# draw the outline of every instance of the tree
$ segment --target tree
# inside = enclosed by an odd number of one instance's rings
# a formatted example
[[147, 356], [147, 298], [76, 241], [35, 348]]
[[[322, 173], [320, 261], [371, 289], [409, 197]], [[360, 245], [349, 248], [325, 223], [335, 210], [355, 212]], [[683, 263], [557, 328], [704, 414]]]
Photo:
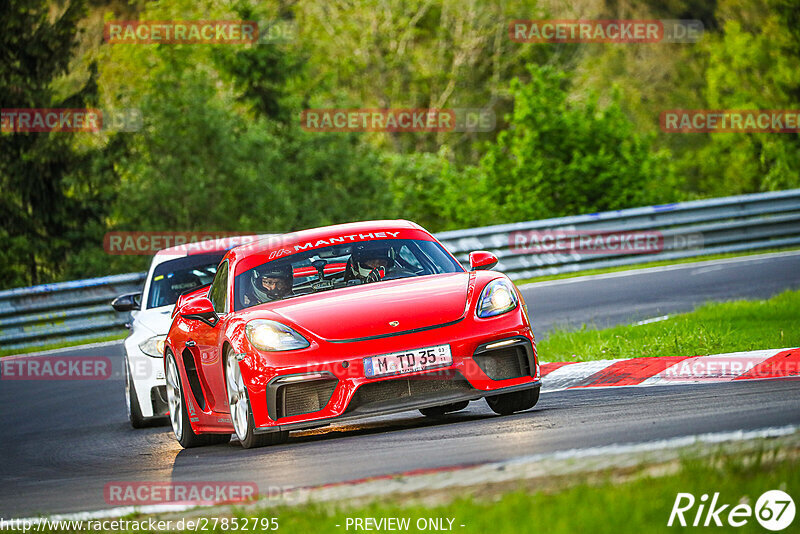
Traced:
[[[766, 0], [741, 5], [736, 1], [720, 4], [723, 33], [710, 38], [706, 48], [709, 56], [705, 93], [709, 108], [735, 110], [774, 109], [797, 109], [800, 104], [800, 48], [797, 25], [800, 3], [796, 0]], [[688, 156], [696, 161], [702, 175], [701, 190], [707, 195], [729, 195], [800, 187], [800, 169], [796, 166], [800, 158], [800, 135], [793, 133], [715, 133], [709, 135], [709, 142], [699, 153]]]
[[[0, 136], [0, 226], [0, 275], [6, 287], [31, 284], [58, 279], [66, 252], [85, 243], [85, 227], [100, 219], [108, 199], [103, 197], [107, 192], [100, 182], [105, 174], [90, 175], [93, 151], [74, 147], [74, 134], [58, 132], [48, 133], [2, 132]], [[84, 108], [96, 102], [96, 87], [94, 73], [76, 90], [68, 94], [60, 94], [53, 88], [54, 82], [67, 72], [78, 38], [77, 26], [86, 9], [82, 0], [69, 1], [59, 13], [51, 16], [51, 4], [43, 0], [8, 0], [0, 4], [0, 92], [3, 108]]]
[[[105, 48], [100, 58], [104, 96], [142, 111], [144, 129], [128, 135], [128, 152], [115, 163], [121, 178], [120, 199], [109, 222], [114, 230], [190, 230], [256, 232], [280, 232], [385, 215], [391, 205], [376, 152], [357, 135], [312, 133], [302, 131], [298, 123], [301, 106], [298, 88], [305, 84], [301, 49], [274, 44], [192, 46], [176, 44]], [[200, 13], [192, 1], [152, 4], [140, 15], [141, 19], [210, 18], [268, 21], [275, 14], [258, 12], [244, 4], [217, 6], [216, 11]]]
[[549, 66], [533, 66], [529, 66], [530, 84], [514, 80], [511, 85], [514, 96], [514, 107], [508, 130], [501, 132], [495, 145], [490, 146], [482, 162], [497, 209], [498, 222], [519, 221], [617, 209], [670, 201], [675, 194], [674, 180], [668, 152], [652, 150], [650, 136], [635, 134], [632, 122], [620, 110], [619, 95], [614, 96], [609, 106], [600, 107], [595, 96], [590, 95], [582, 102], [569, 102], [568, 81], [566, 75]]
[[[508, 24], [513, 19], [546, 18], [540, 2], [533, 0], [382, 0], [378, 2], [300, 2], [295, 9], [300, 39], [309, 45], [309, 77], [315, 88], [315, 107], [418, 108], [487, 108], [495, 111], [500, 129], [503, 113], [511, 106], [506, 83], [513, 75], [525, 75], [525, 63], [532, 61], [544, 61], [561, 49], [512, 42], [508, 37]], [[376, 133], [368, 136], [371, 143], [380, 148], [401, 153], [438, 152], [441, 146], [448, 145], [450, 158], [462, 163], [476, 163], [481, 155], [474, 147], [479, 143], [494, 139], [496, 131], [486, 133], [472, 132], [406, 133]]]
[[423, 153], [415, 154], [399, 154], [387, 153], [382, 156], [382, 166], [389, 184], [395, 212], [393, 216], [413, 220], [431, 231], [441, 231], [481, 226], [491, 223], [496, 209], [488, 192], [488, 184], [485, 175], [480, 167], [470, 165], [460, 166], [452, 162], [444, 149], [438, 154]]

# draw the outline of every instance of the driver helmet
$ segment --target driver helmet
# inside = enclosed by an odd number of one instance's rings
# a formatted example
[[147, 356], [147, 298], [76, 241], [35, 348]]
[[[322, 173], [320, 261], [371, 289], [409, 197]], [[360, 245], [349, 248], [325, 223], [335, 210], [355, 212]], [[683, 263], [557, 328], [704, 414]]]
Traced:
[[293, 279], [293, 270], [291, 264], [272, 266], [268, 265], [257, 268], [253, 270], [253, 276], [251, 283], [254, 294], [260, 301], [276, 300], [287, 296], [292, 293]]
[[387, 271], [393, 267], [395, 262], [395, 252], [392, 246], [383, 243], [375, 244], [368, 243], [356, 245], [353, 250], [351, 256], [351, 267], [353, 276], [363, 280], [375, 269], [382, 267]]

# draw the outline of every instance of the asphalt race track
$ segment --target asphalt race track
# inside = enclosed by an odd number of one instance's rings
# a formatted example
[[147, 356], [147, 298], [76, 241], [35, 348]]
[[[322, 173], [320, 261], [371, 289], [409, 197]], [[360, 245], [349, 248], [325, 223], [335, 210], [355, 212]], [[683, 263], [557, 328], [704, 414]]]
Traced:
[[605, 327], [617, 324], [629, 323], [673, 313], [688, 312], [704, 302], [743, 299], [764, 299], [788, 289], [800, 289], [800, 251], [767, 257], [746, 257], [706, 262], [701, 265], [683, 264], [629, 272], [600, 275], [590, 280], [567, 279], [536, 283], [522, 287], [537, 334], [544, 334], [555, 326], [579, 326], [584, 323]]
[[[413, 412], [367, 420], [358, 424], [293, 433], [286, 445], [244, 451], [237, 443], [182, 451], [166, 426], [133, 431], [127, 423], [121, 378], [96, 381], [0, 381], [0, 518], [107, 508], [102, 487], [112, 481], [226, 480], [257, 483], [262, 492], [272, 487], [302, 487], [414, 470], [502, 460], [532, 454], [621, 443], [634, 443], [709, 432], [758, 429], [800, 423], [800, 380], [771, 380], [710, 385], [547, 392], [533, 410], [506, 417], [494, 416], [482, 401], [471, 403], [468, 409], [435, 422]], [[786, 289], [800, 287], [800, 253], [775, 257], [716, 262], [698, 266], [680, 266], [634, 274], [606, 276], [580, 282], [556, 281], [527, 286], [523, 289], [539, 336], [555, 325], [591, 322], [603, 327], [688, 310], [705, 301], [767, 297]], [[109, 356], [118, 369], [122, 356], [121, 344], [64, 351], [60, 355]]]

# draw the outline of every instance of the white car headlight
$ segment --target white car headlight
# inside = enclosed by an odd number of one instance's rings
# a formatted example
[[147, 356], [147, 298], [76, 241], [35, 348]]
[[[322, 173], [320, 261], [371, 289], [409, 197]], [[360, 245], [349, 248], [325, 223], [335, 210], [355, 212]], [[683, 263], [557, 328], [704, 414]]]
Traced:
[[267, 351], [280, 351], [295, 350], [305, 348], [309, 346], [309, 342], [301, 335], [291, 328], [279, 322], [263, 319], [256, 319], [247, 323], [245, 330], [247, 338], [254, 347], [260, 350]]
[[518, 301], [516, 292], [509, 282], [504, 279], [498, 279], [489, 283], [482, 292], [476, 310], [478, 317], [484, 318], [496, 316], [510, 311], [516, 308]]
[[163, 357], [164, 353], [166, 335], [157, 335], [149, 338], [139, 344], [140, 350], [149, 356], [154, 357]]

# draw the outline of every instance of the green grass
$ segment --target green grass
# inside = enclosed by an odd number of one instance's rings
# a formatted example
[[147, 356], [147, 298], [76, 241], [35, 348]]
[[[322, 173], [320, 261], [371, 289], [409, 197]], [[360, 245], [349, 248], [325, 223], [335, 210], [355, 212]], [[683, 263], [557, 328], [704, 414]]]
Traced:
[[[797, 498], [800, 487], [800, 462], [796, 459], [774, 462], [765, 461], [765, 456], [756, 455], [748, 460], [725, 458], [714, 462], [709, 459], [686, 462], [677, 474], [656, 478], [646, 477], [620, 482], [616, 474], [610, 474], [599, 484], [582, 483], [553, 492], [516, 491], [502, 495], [496, 502], [470, 499], [459, 499], [445, 505], [430, 507], [416, 505], [407, 507], [376, 504], [352, 510], [326, 510], [321, 507], [279, 510], [272, 514], [280, 519], [280, 531], [286, 533], [342, 533], [348, 517], [409, 517], [413, 526], [419, 518], [454, 518], [453, 531], [466, 534], [511, 534], [542, 532], [550, 534], [589, 532], [596, 534], [672, 532], [682, 529], [666, 526], [673, 503], [679, 491], [693, 493], [699, 499], [702, 494], [720, 493], [720, 502], [736, 504], [745, 496], [753, 505], [760, 494], [768, 490], [781, 488]], [[714, 528], [713, 531], [765, 532], [752, 517], [742, 529]], [[417, 528], [410, 528], [408, 532], [419, 532]]]
[[[720, 517], [725, 527], [710, 527], [713, 532], [766, 532], [752, 516], [744, 527], [734, 528], [727, 525], [727, 514], [733, 506], [741, 502], [749, 502], [752, 507], [760, 495], [768, 490], [781, 489], [797, 500], [800, 495], [800, 451], [795, 447], [771, 450], [763, 446], [755, 452], [726, 455], [718, 452], [708, 456], [670, 463], [660, 468], [638, 468], [569, 476], [532, 489], [517, 486], [505, 492], [494, 492], [484, 486], [473, 488], [471, 496], [452, 499], [429, 506], [420, 503], [420, 495], [402, 505], [395, 497], [386, 497], [387, 505], [374, 500], [371, 504], [352, 506], [342, 502], [337, 505], [310, 504], [293, 507], [267, 508], [257, 511], [258, 518], [277, 518], [281, 533], [343, 533], [356, 531], [345, 527], [348, 518], [409, 518], [411, 527], [405, 532], [421, 532], [414, 526], [420, 518], [453, 518], [453, 532], [467, 534], [513, 534], [543, 532], [550, 534], [589, 532], [598, 534], [677, 532], [684, 531], [678, 526], [666, 527], [677, 493], [691, 493], [698, 499], [695, 507], [684, 515], [690, 526], [701, 495], [719, 493], [718, 505], [731, 504]], [[248, 517], [252, 526], [253, 513], [240, 512], [234, 514], [241, 521]], [[219, 517], [210, 510], [192, 517]], [[231, 527], [208, 529], [213, 532], [231, 532]], [[800, 520], [796, 519], [788, 533]], [[130, 516], [141, 520], [144, 516]]]
[[55, 349], [79, 346], [94, 343], [124, 339], [128, 334], [127, 330], [114, 334], [79, 340], [58, 342], [30, 347], [14, 349], [0, 349], [0, 357], [12, 355], [16, 355]]
[[515, 281], [518, 286], [529, 283], [602, 274], [670, 265], [694, 263], [713, 260], [758, 255], [795, 250], [800, 250], [798, 247], [785, 247], [757, 251], [728, 253], [670, 260], [664, 260], [632, 265], [594, 269], [582, 271], [547, 275]]
[[576, 330], [556, 330], [537, 344], [539, 356], [545, 362], [578, 361], [649, 356], [684, 356], [800, 346], [800, 291], [788, 291], [767, 300], [726, 302], [706, 304], [689, 313], [670, 316], [667, 320], [641, 325], [628, 325], [599, 330], [586, 327]]

